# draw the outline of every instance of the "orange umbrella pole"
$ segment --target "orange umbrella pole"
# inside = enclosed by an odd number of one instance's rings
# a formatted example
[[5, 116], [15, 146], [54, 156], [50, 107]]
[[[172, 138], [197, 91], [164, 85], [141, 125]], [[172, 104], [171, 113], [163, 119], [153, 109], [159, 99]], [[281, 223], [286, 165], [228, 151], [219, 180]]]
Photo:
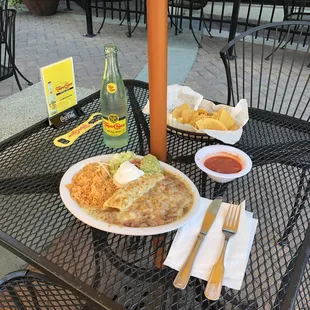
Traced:
[[168, 0], [147, 0], [147, 17], [148, 39], [148, 62], [150, 109], [150, 131], [151, 153], [157, 157], [160, 161], [166, 161], [167, 157], [166, 140], [167, 112], [167, 56], [168, 34], [167, 16], [168, 8]]

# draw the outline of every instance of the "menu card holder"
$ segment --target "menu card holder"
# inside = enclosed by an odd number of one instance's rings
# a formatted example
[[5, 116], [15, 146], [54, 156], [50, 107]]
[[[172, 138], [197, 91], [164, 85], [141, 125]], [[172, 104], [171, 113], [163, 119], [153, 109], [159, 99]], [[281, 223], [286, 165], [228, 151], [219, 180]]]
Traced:
[[50, 123], [57, 129], [84, 115], [84, 113], [78, 106], [74, 106], [50, 118], [49, 119]]
[[84, 114], [82, 110], [77, 105], [77, 100], [75, 79], [73, 62], [73, 58], [71, 57], [44, 67], [40, 69], [42, 82], [43, 86], [50, 124], [58, 128], [76, 119]]

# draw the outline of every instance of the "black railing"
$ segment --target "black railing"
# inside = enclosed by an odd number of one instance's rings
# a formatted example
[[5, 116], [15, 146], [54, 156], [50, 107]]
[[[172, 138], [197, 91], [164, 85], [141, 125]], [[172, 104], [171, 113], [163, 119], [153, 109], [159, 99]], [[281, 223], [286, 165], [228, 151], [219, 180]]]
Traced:
[[79, 5], [79, 6], [85, 10], [87, 3], [88, 0], [75, 0], [73, 1]]
[[[183, 21], [188, 20], [199, 21], [199, 28], [204, 21], [210, 30], [217, 30], [221, 32], [225, 30], [229, 31], [229, 39], [234, 38], [236, 33], [245, 31], [250, 27], [254, 27], [266, 23], [285, 20], [290, 13], [294, 11], [304, 12], [306, 7], [310, 7], [310, 0], [237, 0], [233, 1], [217, 0], [169, 0], [170, 10], [170, 17], [177, 22], [177, 27], [184, 25]], [[73, 0], [86, 10], [87, 24], [87, 31], [88, 35], [93, 35], [92, 15], [102, 16], [104, 8], [107, 16], [113, 19], [123, 20], [128, 10], [127, 6], [129, 5], [129, 11], [133, 18], [137, 20], [139, 16], [143, 15], [145, 17], [140, 19], [140, 23], [146, 23], [146, 0], [125, 0], [121, 2], [116, 2], [104, 0]], [[178, 3], [192, 3], [197, 3], [201, 2], [205, 5], [201, 12], [193, 7], [194, 10], [178, 8]], [[278, 9], [284, 17], [280, 19], [275, 18]], [[242, 7], [242, 16], [239, 16], [239, 8]], [[268, 11], [268, 17], [264, 16]]]

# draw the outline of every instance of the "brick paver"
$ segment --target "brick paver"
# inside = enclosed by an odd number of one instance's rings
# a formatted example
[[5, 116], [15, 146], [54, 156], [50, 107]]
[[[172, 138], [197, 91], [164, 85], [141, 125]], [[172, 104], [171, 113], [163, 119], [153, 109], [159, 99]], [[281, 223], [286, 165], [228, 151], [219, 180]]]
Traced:
[[[35, 83], [40, 81], [40, 75], [39, 68], [50, 63], [72, 56], [74, 60], [77, 86], [97, 89], [100, 87], [103, 70], [103, 45], [111, 41], [119, 47], [119, 61], [123, 78], [134, 78], [142, 69], [147, 62], [147, 53], [146, 32], [145, 28], [138, 28], [133, 38], [128, 38], [125, 33], [126, 26], [112, 25], [106, 24], [100, 35], [93, 38], [88, 38], [83, 36], [86, 30], [85, 21], [84, 16], [79, 16], [61, 11], [56, 15], [49, 17], [37, 17], [33, 16], [28, 12], [23, 11], [17, 14], [16, 23], [16, 63], [21, 72], [25, 74], [28, 79]], [[0, 100], [18, 91], [19, 91], [14, 78], [9, 79], [1, 82], [0, 93]], [[23, 88], [28, 85], [22, 80], [21, 80]], [[74, 6], [74, 10], [79, 10], [79, 6]], [[95, 28], [99, 28], [99, 23]]]
[[[119, 49], [119, 64], [124, 79], [135, 78], [147, 63], [147, 32], [144, 26], [137, 28], [132, 38], [128, 38], [125, 33], [127, 29], [126, 23], [122, 26], [115, 24], [105, 24], [100, 34], [93, 38], [88, 38], [83, 36], [86, 30], [85, 16], [77, 14], [83, 14], [80, 8], [72, 3], [74, 10], [70, 13], [64, 11], [63, 4], [56, 15], [49, 17], [35, 17], [26, 11], [18, 12], [16, 22], [16, 63], [18, 67], [33, 83], [40, 82], [39, 68], [50, 63], [72, 56], [74, 60], [77, 86], [89, 88], [99, 89], [100, 87], [104, 64], [103, 55], [103, 45], [109, 42], [115, 43]], [[205, 35], [203, 44], [204, 49], [200, 49], [195, 63], [185, 83], [210, 99], [222, 101], [226, 94], [225, 79], [222, 63], [218, 55], [220, 48], [226, 43], [225, 39], [217, 38], [211, 39]], [[14, 78], [1, 82], [0, 93], [0, 100], [14, 93], [19, 91]], [[98, 29], [100, 25], [99, 19], [94, 18], [94, 30]], [[21, 80], [23, 88], [28, 85]], [[172, 30], [169, 35], [174, 35]], [[193, 38], [193, 45], [196, 44]]]
[[[34, 17], [29, 12], [24, 10], [18, 13], [16, 23], [16, 63], [20, 70], [31, 80], [35, 83], [40, 81], [39, 68], [50, 63], [72, 56], [74, 60], [77, 86], [93, 89], [99, 89], [100, 87], [104, 64], [103, 49], [104, 44], [111, 42], [115, 43], [119, 49], [119, 64], [124, 79], [135, 78], [147, 63], [147, 33], [144, 24], [137, 28], [132, 38], [126, 37], [127, 25], [119, 26], [117, 20], [105, 24], [100, 34], [93, 38], [84, 37], [83, 35], [86, 31], [86, 24], [83, 10], [72, 2], [73, 11], [69, 13], [64, 10], [66, 2], [62, 1], [58, 13], [50, 17]], [[184, 84], [189, 86], [207, 98], [216, 101], [225, 103], [227, 99], [227, 86], [225, 70], [219, 54], [220, 49], [227, 43], [227, 39], [223, 38], [204, 36], [202, 47], [198, 52], [195, 62]], [[0, 83], [0, 100], [18, 91], [14, 77]], [[285, 79], [289, 74], [290, 68], [288, 64], [283, 70], [283, 78], [280, 82], [279, 87], [285, 87]], [[101, 18], [94, 18], [94, 31], [100, 28]], [[264, 63], [265, 71], [264, 82], [268, 76], [268, 62]], [[272, 81], [268, 88], [275, 90], [277, 81]], [[260, 56], [260, 50], [256, 49], [257, 61]], [[266, 96], [266, 88], [261, 90], [261, 95]], [[170, 29], [169, 35], [174, 36], [174, 30]], [[250, 74], [250, 64], [245, 71]], [[250, 91], [250, 85], [247, 80], [246, 84]], [[184, 32], [189, 32], [189, 28], [184, 28]], [[308, 75], [303, 75], [301, 79], [306, 79]], [[185, 34], [183, 33], [178, 36], [185, 38]], [[275, 54], [280, 57], [280, 51]], [[272, 97], [272, 91], [267, 95]], [[192, 38], [192, 45], [196, 44]], [[258, 83], [253, 86], [257, 89]], [[22, 81], [23, 87], [27, 85]], [[276, 64], [279, 68], [280, 61]]]

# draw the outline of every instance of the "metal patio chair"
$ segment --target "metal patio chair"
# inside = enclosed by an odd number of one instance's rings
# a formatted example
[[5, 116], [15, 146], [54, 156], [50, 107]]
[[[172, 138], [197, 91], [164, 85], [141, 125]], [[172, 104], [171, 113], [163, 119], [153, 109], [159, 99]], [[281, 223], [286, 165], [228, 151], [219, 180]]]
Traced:
[[8, 5], [8, 0], [0, 0], [0, 6], [3, 10], [7, 9]]
[[[283, 6], [284, 12], [283, 22], [284, 21], [309, 21], [310, 23], [310, 12], [306, 11], [309, 4], [308, 0], [284, 0]], [[276, 52], [281, 46], [281, 49], [285, 48], [286, 45], [290, 43], [292, 44], [294, 41], [294, 34], [292, 34], [291, 37], [287, 38], [284, 35], [275, 49], [273, 52]], [[264, 59], [269, 60], [272, 54], [270, 54]], [[298, 26], [295, 26], [296, 31]], [[309, 28], [308, 31], [309, 33]]]
[[[208, 0], [168, 0], [168, 4], [171, 8], [169, 14], [171, 21], [171, 25], [173, 24], [175, 27], [175, 34], [183, 31], [182, 27], [184, 10], [189, 10], [189, 20], [190, 24], [189, 27], [192, 32], [193, 36], [199, 47], [201, 47], [201, 43], [203, 36], [203, 29], [202, 24], [206, 29], [210, 37], [212, 37], [210, 30], [207, 25], [203, 10], [208, 5]], [[201, 36], [200, 40], [198, 40], [193, 28], [193, 11], [200, 11], [199, 25], [199, 29], [201, 32]], [[180, 19], [180, 28], [178, 28], [178, 19]], [[173, 18], [176, 14], [175, 22], [174, 23]]]
[[6, 10], [8, 6], [8, 0], [0, 0], [0, 8], [3, 8], [1, 9]]
[[[107, 4], [111, 4], [109, 5], [113, 7], [113, 5], [118, 5], [119, 13], [119, 18], [121, 18], [121, 4], [124, 3], [125, 9], [126, 11], [124, 16], [121, 21], [120, 25], [122, 25], [126, 18], [127, 22], [128, 32], [126, 33], [128, 37], [131, 37], [133, 32], [134, 32], [138, 25], [140, 21], [142, 8], [143, 4], [143, 0], [137, 0], [136, 3], [136, 11], [137, 9], [138, 3], [140, 3], [140, 13], [136, 15], [136, 25], [132, 28], [131, 22], [130, 3], [134, 0], [95, 0], [96, 14], [97, 18], [98, 16], [98, 8], [102, 8], [103, 10], [103, 20], [99, 29], [97, 32], [99, 34], [103, 27], [106, 19], [107, 8], [108, 10]], [[99, 7], [97, 3], [102, 2], [102, 7]], [[113, 17], [113, 12], [111, 9], [111, 13]]]
[[16, 271], [7, 275], [2, 279], [0, 279], [0, 308], [3, 309], [37, 310], [44, 309], [54, 310], [59, 309], [68, 309], [75, 310], [83, 309], [91, 310], [92, 308], [70, 291], [51, 281], [43, 274], [32, 272], [28, 270], [19, 270], [21, 271]]
[[21, 91], [22, 89], [21, 85], [19, 81], [18, 74], [26, 81], [27, 81], [29, 86], [33, 84], [20, 72], [15, 63], [15, 26], [16, 10], [11, 9], [3, 10], [0, 7], [0, 30], [1, 34], [0, 51], [0, 82], [14, 76], [18, 86]]
[[[309, 86], [310, 70], [306, 65], [310, 59], [310, 37], [308, 32], [310, 22], [300, 21], [287, 21], [269, 24], [253, 28], [241, 34], [227, 44], [220, 52], [226, 71], [228, 90], [228, 104], [235, 106], [240, 99], [245, 98], [249, 105], [250, 117], [255, 118], [255, 122], [251, 122], [251, 126], [259, 126], [262, 121], [270, 124], [270, 129], [259, 137], [250, 138], [251, 128], [244, 132], [239, 143], [245, 150], [249, 150], [253, 154], [255, 164], [255, 154], [272, 153], [273, 158], [272, 162], [291, 166], [299, 174], [300, 178], [291, 215], [288, 220], [279, 242], [282, 246], [287, 244], [289, 235], [293, 230], [301, 211], [305, 207], [307, 194], [310, 190], [310, 154], [300, 158], [299, 162], [290, 159], [294, 155], [298, 154], [298, 141], [309, 141], [309, 136], [306, 132], [306, 128], [309, 128], [310, 116], [310, 90]], [[280, 38], [289, 38], [293, 33], [295, 37], [295, 43], [285, 47], [276, 53], [274, 53]], [[277, 145], [287, 146], [286, 163], [277, 162]], [[305, 131], [294, 132], [294, 123], [304, 124]], [[284, 118], [291, 126], [286, 125], [281, 128], [281, 122]], [[271, 145], [264, 149], [260, 148], [260, 141], [265, 141], [264, 145]], [[271, 50], [271, 60], [266, 62], [265, 57]], [[257, 165], [269, 164], [266, 162], [258, 162]], [[287, 139], [288, 133], [291, 138]], [[252, 109], [255, 113], [251, 114]], [[260, 45], [256, 44], [257, 40]]]
[[309, 1], [307, 0], [284, 0], [284, 16], [283, 20], [286, 21], [290, 20], [301, 21], [310, 21], [310, 12], [306, 12], [308, 5], [309, 7]]
[[[8, 0], [0, 0], [0, 11], [7, 10], [8, 4]], [[4, 30], [3, 20], [0, 25], [0, 41], [2, 42], [4, 39], [4, 33], [3, 28]]]

